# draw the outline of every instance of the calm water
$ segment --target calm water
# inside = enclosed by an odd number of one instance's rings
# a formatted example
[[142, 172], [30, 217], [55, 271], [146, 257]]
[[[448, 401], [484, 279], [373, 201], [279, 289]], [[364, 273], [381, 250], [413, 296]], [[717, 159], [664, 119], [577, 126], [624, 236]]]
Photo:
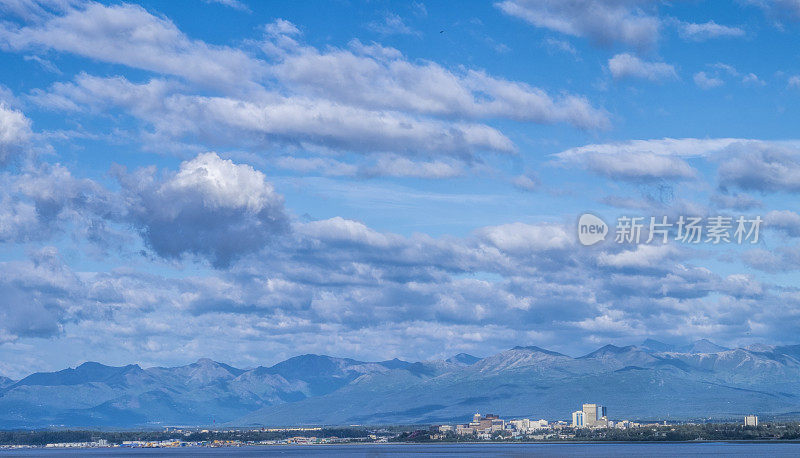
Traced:
[[587, 444], [441, 444], [419, 445], [392, 444], [374, 445], [273, 446], [233, 448], [131, 449], [35, 450], [0, 451], [0, 455], [32, 457], [49, 456], [111, 456], [116, 457], [137, 456], [182, 456], [186, 457], [205, 456], [296, 456], [415, 457], [497, 456], [506, 457], [537, 456], [556, 457], [560, 456], [613, 457], [626, 456], [649, 457], [698, 456], [800, 457], [800, 444], [775, 443], [757, 444], [721, 443], [676, 443], [612, 444]]

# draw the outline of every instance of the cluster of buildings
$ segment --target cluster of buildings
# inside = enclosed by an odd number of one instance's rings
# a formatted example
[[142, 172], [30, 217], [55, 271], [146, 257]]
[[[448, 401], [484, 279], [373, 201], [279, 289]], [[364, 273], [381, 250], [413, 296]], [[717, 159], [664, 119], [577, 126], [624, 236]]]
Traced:
[[490, 439], [493, 434], [504, 431], [509, 431], [516, 435], [525, 435], [530, 434], [538, 430], [550, 428], [550, 426], [547, 420], [542, 420], [518, 419], [506, 421], [493, 414], [482, 415], [477, 412], [473, 417], [472, 421], [466, 424], [450, 425], [436, 425], [431, 428], [431, 432], [435, 435], [444, 435], [451, 432], [460, 435], [475, 435], [481, 439]]
[[104, 439], [100, 439], [90, 442], [78, 442], [56, 443], [49, 443], [44, 446], [47, 448], [102, 448], [109, 447], [108, 441]]
[[[195, 447], [240, 447], [258, 445], [306, 445], [346, 443], [355, 441], [366, 442], [387, 442], [386, 438], [371, 435], [366, 438], [349, 438], [302, 436], [291, 437], [283, 439], [256, 441], [226, 440], [194, 441], [187, 441], [179, 439], [171, 439], [155, 441], [138, 440], [124, 441], [120, 444], [113, 444], [103, 439], [92, 442], [47, 443], [45, 448], [168, 448]], [[24, 446], [15, 448], [30, 448]]]
[[667, 426], [666, 421], [662, 424], [643, 424], [626, 420], [613, 421], [608, 419], [606, 407], [601, 405], [588, 403], [582, 405], [582, 409], [572, 413], [572, 421], [571, 426], [575, 428], [616, 428], [621, 429], [636, 428], [644, 426]]
[[505, 420], [494, 414], [482, 415], [476, 412], [471, 422], [465, 424], [449, 425], [436, 425], [431, 428], [431, 432], [437, 437], [441, 437], [449, 433], [454, 433], [459, 436], [474, 435], [481, 439], [490, 439], [495, 433], [502, 432], [510, 433], [514, 437], [530, 437], [545, 436], [549, 433], [558, 433], [561, 429], [569, 427], [578, 428], [619, 428], [623, 429], [643, 426], [642, 424], [626, 420], [612, 421], [608, 419], [606, 406], [586, 403], [582, 405], [582, 409], [572, 413], [572, 424], [565, 421], [532, 420], [525, 418], [521, 419]]
[[545, 420], [516, 419], [507, 421], [502, 419], [497, 414], [489, 414], [483, 415], [476, 413], [473, 417], [472, 421], [466, 424], [450, 425], [436, 425], [431, 427], [431, 431], [436, 437], [450, 433], [454, 433], [461, 436], [466, 435], [475, 435], [480, 439], [489, 439], [496, 433], [505, 431], [510, 433], [515, 436], [528, 435], [544, 430], [566, 426], [566, 422], [557, 422], [552, 424]]
[[477, 412], [470, 423], [456, 425], [455, 433], [459, 435], [480, 434], [489, 434], [504, 430], [505, 426], [505, 421], [499, 418], [499, 416], [494, 414], [489, 414], [482, 416]]
[[[667, 426], [666, 422], [660, 423], [644, 424], [625, 420], [609, 421], [606, 406], [593, 403], [585, 403], [580, 410], [572, 412], [572, 420], [571, 424], [564, 421], [555, 421], [522, 419], [504, 420], [494, 414], [481, 415], [479, 412], [474, 415], [472, 421], [466, 424], [450, 425], [437, 425], [430, 427], [434, 438], [440, 438], [449, 433], [454, 433], [459, 436], [474, 435], [481, 439], [491, 439], [496, 433], [501, 432], [516, 437], [522, 436], [536, 438], [545, 436], [549, 433], [558, 433], [562, 429], [567, 427], [578, 428], [615, 428], [622, 429], [658, 426]], [[758, 426], [758, 418], [754, 415], [747, 415], [744, 419], [744, 426]]]

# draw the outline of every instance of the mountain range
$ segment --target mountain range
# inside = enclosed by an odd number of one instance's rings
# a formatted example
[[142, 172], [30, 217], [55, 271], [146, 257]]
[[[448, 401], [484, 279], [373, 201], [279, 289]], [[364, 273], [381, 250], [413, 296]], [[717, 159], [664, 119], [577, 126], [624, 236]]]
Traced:
[[731, 350], [703, 339], [680, 348], [650, 339], [637, 346], [605, 346], [584, 356], [574, 357], [532, 346], [514, 348], [483, 358], [461, 353], [445, 360], [410, 362], [399, 360], [369, 362], [311, 354], [294, 357], [269, 367], [241, 369], [205, 358], [186, 366], [141, 368], [137, 365], [114, 367], [92, 362], [56, 372], [37, 372], [17, 381], [0, 376], [0, 428], [85, 427], [122, 428], [223, 425], [248, 426], [428, 423], [466, 421], [475, 412], [494, 412], [506, 417], [565, 419], [585, 401], [607, 405], [610, 419], [674, 419], [733, 418], [748, 414], [800, 417], [800, 345], [786, 346], [755, 345]]

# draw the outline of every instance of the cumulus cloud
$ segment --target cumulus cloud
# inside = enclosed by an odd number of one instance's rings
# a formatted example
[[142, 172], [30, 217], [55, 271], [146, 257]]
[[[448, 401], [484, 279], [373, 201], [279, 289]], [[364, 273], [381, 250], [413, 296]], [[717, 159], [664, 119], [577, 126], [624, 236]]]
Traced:
[[80, 281], [70, 269], [64, 265], [57, 250], [52, 247], [46, 247], [31, 253], [30, 260], [0, 263], [0, 294], [3, 298], [0, 310], [0, 344], [24, 337], [52, 337], [62, 333], [64, 321], [68, 319], [74, 300], [73, 293], [81, 286]]
[[23, 145], [27, 143], [32, 135], [30, 120], [21, 112], [11, 108], [0, 99], [0, 167], [8, 163], [21, 152]]
[[21, 243], [26, 242], [45, 241], [62, 232], [67, 225], [90, 241], [103, 245], [107, 244], [116, 236], [106, 223], [110, 221], [118, 221], [124, 210], [122, 203], [110, 192], [92, 180], [75, 178], [67, 168], [59, 164], [41, 164], [27, 166], [20, 174], [7, 174], [2, 177], [5, 186], [0, 192], [0, 241]]
[[678, 251], [674, 246], [667, 244], [662, 244], [658, 245], [638, 245], [635, 249], [622, 251], [615, 253], [603, 252], [598, 257], [598, 265], [619, 268], [640, 268], [648, 269], [664, 265], [667, 260], [675, 260]]
[[638, 57], [628, 53], [614, 55], [608, 62], [608, 68], [612, 75], [615, 79], [634, 78], [644, 79], [655, 82], [671, 79], [678, 79], [674, 66], [661, 62], [648, 62], [643, 60]]
[[768, 192], [800, 192], [800, 151], [797, 147], [776, 142], [754, 142], [729, 148], [725, 155], [720, 157], [720, 164], [718, 170], [720, 185], [724, 188], [735, 186], [745, 190], [750, 190]]
[[121, 174], [120, 179], [127, 198], [131, 200], [128, 217], [139, 230], [146, 243], [159, 255], [169, 258], [179, 258], [186, 253], [205, 257], [216, 267], [225, 267], [234, 259], [261, 250], [277, 235], [285, 231], [288, 224], [281, 197], [266, 180], [264, 174], [247, 165], [236, 164], [213, 153], [205, 153], [181, 164], [179, 171], [162, 178], [157, 177], [152, 169], [141, 170], [131, 175]]
[[800, 247], [796, 245], [791, 246], [781, 246], [772, 250], [758, 249], [749, 250], [742, 254], [742, 260], [746, 265], [755, 269], [770, 273], [784, 272], [800, 270]]
[[505, 0], [495, 5], [505, 13], [519, 18], [536, 26], [569, 35], [588, 38], [597, 43], [604, 45], [620, 43], [641, 48], [652, 47], [659, 38], [660, 20], [654, 15], [645, 10], [650, 6], [648, 2], [639, 0], [618, 0], [610, 1], [588, 0]]
[[573, 240], [567, 233], [563, 227], [555, 225], [532, 225], [521, 223], [511, 223], [506, 225], [486, 227], [478, 231], [479, 238], [507, 253], [517, 255], [523, 255], [531, 253], [552, 250], [559, 250], [573, 245]]
[[[546, 333], [613, 311], [617, 322], [631, 328], [665, 329], [677, 325], [657, 316], [674, 316], [688, 307], [700, 316], [714, 320], [713, 311], [702, 302], [713, 293], [734, 299], [767, 295], [765, 288], [745, 277], [720, 277], [702, 268], [679, 264], [685, 257], [670, 247], [640, 247], [633, 251], [606, 250], [580, 251], [571, 229], [554, 223], [514, 223], [482, 228], [464, 237], [432, 237], [421, 233], [407, 236], [378, 231], [361, 222], [338, 217], [293, 225], [292, 231], [274, 242], [267, 254], [242, 258], [225, 269], [188, 278], [168, 279], [127, 269], [95, 274], [65, 275], [58, 296], [65, 298], [51, 315], [39, 314], [47, 322], [39, 334], [67, 333], [120, 345], [111, 335], [124, 336], [135, 345], [116, 348], [117, 354], [141, 351], [146, 347], [167, 359], [174, 357], [169, 348], [181, 347], [202, 353], [206, 347], [233, 349], [206, 331], [211, 326], [225, 326], [228, 342], [233, 336], [249, 358], [266, 357], [255, 345], [284, 348], [291, 356], [303, 335], [325, 340], [334, 335], [354, 337], [380, 331], [384, 338], [401, 342], [407, 337], [399, 328], [381, 328], [381, 322], [427, 329], [432, 325], [447, 335], [475, 327], [490, 328], [512, 340], [538, 322]], [[240, 239], [239, 226], [258, 232], [265, 225], [255, 221], [263, 207], [279, 208], [261, 173], [210, 154], [185, 162], [177, 172], [156, 173], [150, 169], [122, 176], [123, 199], [134, 206], [129, 217], [156, 252], [154, 237], [167, 238], [167, 228], [174, 234], [160, 254], [192, 253], [218, 260], [225, 257], [209, 248], [199, 248], [200, 239], [214, 246], [217, 235], [196, 232], [192, 224], [201, 217], [232, 239]], [[437, 334], [416, 349], [426, 357], [432, 345], [445, 345], [446, 338]], [[235, 217], [236, 228], [224, 227], [212, 222], [232, 213], [248, 213], [248, 217]], [[6, 340], [24, 338], [16, 324], [5, 328]], [[492, 336], [490, 346], [506, 344]], [[250, 244], [248, 250], [258, 250], [262, 242]], [[239, 245], [233, 254], [241, 255], [245, 248]], [[163, 231], [147, 235], [147, 227]], [[307, 351], [322, 351], [319, 346], [311, 346]]]
[[766, 228], [772, 228], [780, 230], [793, 237], [800, 237], [800, 215], [790, 210], [773, 210], [765, 215], [764, 222]]

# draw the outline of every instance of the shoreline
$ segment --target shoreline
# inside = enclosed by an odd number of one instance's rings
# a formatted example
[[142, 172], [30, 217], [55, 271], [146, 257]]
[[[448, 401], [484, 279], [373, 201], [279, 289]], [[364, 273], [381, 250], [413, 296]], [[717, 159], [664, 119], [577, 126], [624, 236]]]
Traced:
[[325, 447], [388, 446], [449, 446], [472, 445], [502, 445], [510, 447], [524, 445], [631, 445], [639, 444], [644, 445], [708, 444], [746, 445], [751, 444], [800, 444], [800, 439], [794, 440], [777, 439], [773, 440], [762, 440], [703, 440], [681, 441], [476, 441], [454, 442], [365, 442], [298, 444], [252, 444], [204, 446], [200, 445], [191, 445], [176, 447], [151, 446], [147, 447], [114, 446], [100, 447], [56, 447], [16, 445], [16, 446], [0, 445], [0, 452], [19, 450], [91, 450], [174, 449], [200, 448], [207, 449], [221, 449], [261, 447], [267, 448], [282, 447], [288, 448], [301, 447]]

